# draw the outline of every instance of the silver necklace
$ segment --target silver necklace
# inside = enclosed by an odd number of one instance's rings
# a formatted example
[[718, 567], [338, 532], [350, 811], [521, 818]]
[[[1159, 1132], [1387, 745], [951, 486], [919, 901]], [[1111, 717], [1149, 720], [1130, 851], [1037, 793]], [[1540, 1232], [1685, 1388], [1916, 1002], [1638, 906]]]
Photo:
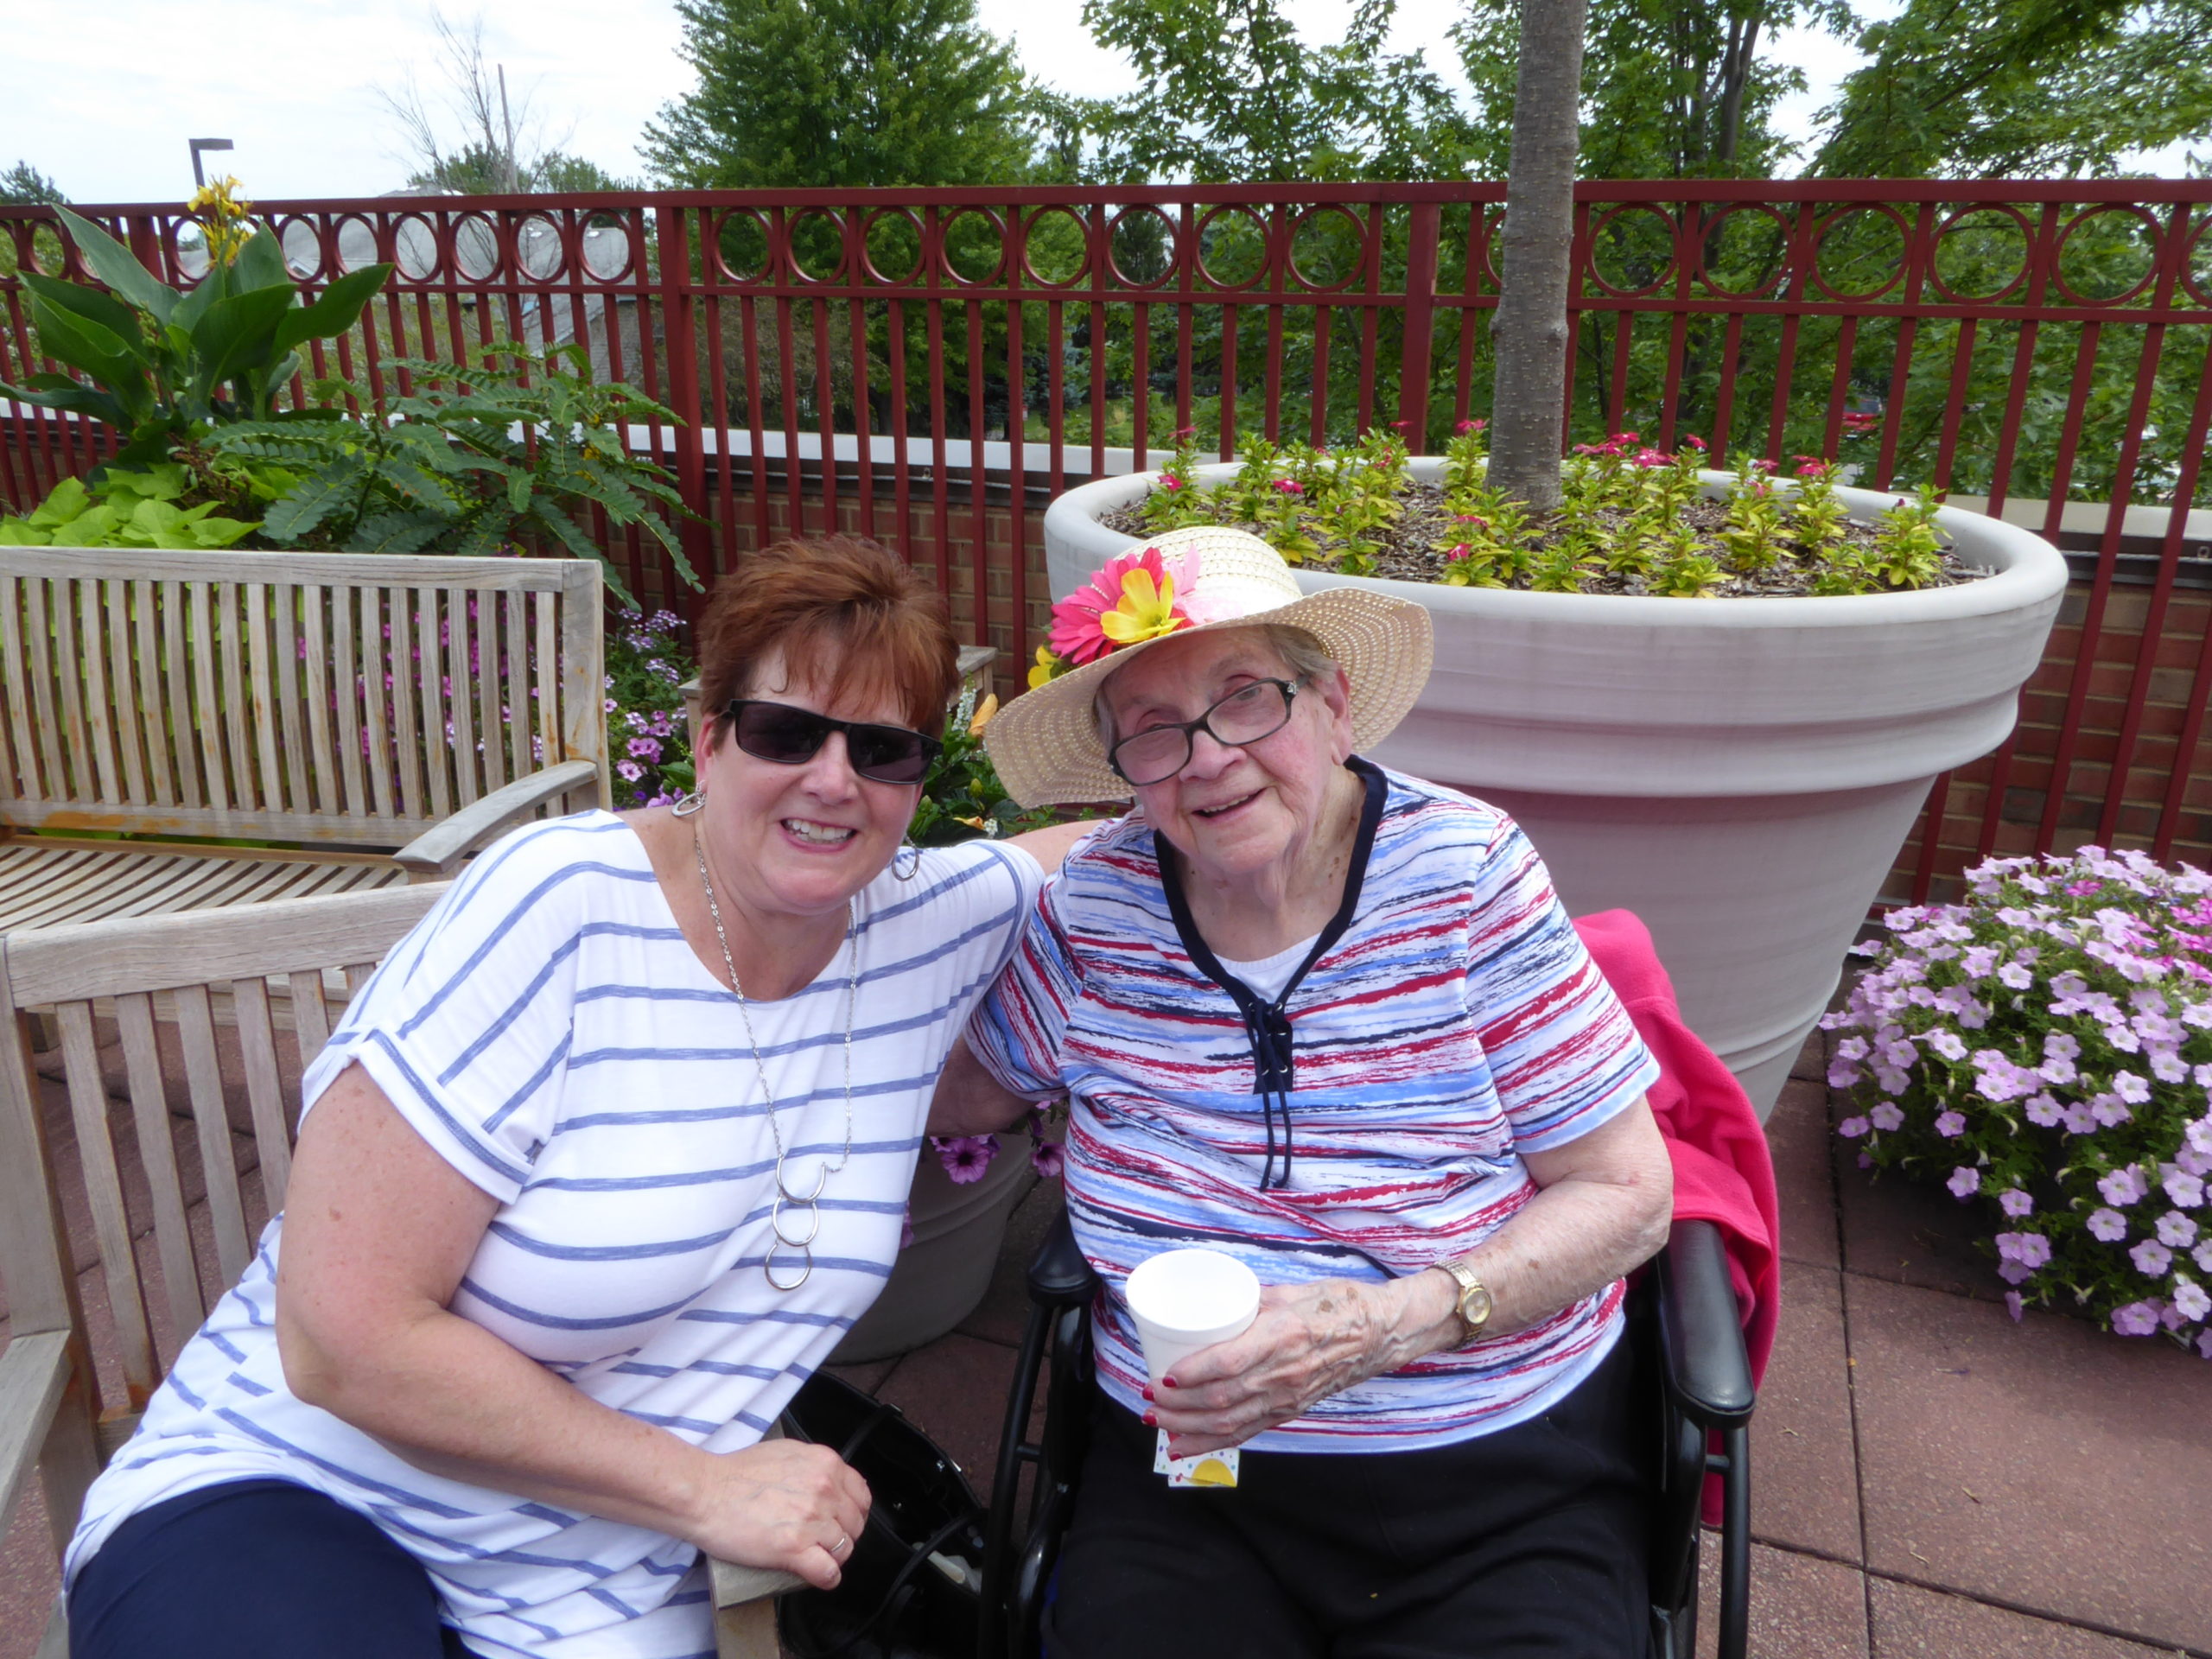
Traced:
[[[778, 1107], [751, 1023], [747, 1001], [737, 975], [703, 851], [702, 839], [694, 826], [694, 850], [711, 919], [755, 1065], [776, 1150], [773, 1175], [777, 1192], [771, 1216], [772, 1240], [764, 1262], [764, 1273], [772, 1287], [782, 1292], [794, 1291], [807, 1281], [813, 1266], [811, 1246], [821, 1227], [819, 1200], [830, 1176], [841, 1172], [851, 1157], [854, 1123], [851, 1084], [852, 1040], [857, 988], [857, 899], [848, 898], [848, 941], [851, 943], [854, 958], [848, 973], [847, 1018], [842, 1046], [843, 1058], [845, 1122], [843, 1150], [836, 1164], [819, 1164], [813, 1185], [804, 1193], [793, 1191], [785, 1179], [788, 1152], [780, 1135]], [[803, 1257], [797, 1277], [787, 1282], [778, 1280], [776, 1262], [779, 1251], [796, 1251]], [[796, 1238], [785, 1230], [786, 1211], [803, 1211], [807, 1230]]]

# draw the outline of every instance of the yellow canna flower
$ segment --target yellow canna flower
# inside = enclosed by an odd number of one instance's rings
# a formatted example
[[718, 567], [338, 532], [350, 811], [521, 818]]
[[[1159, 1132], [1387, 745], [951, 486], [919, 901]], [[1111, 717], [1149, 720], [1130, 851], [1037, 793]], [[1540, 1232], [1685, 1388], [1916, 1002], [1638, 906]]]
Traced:
[[980, 832], [986, 830], [987, 827], [984, 820], [980, 816], [958, 817], [956, 821], [964, 825], [974, 829]]
[[1174, 577], [1163, 571], [1156, 582], [1151, 571], [1135, 568], [1127, 572], [1122, 578], [1122, 597], [1114, 608], [1101, 614], [1098, 625], [1101, 632], [1119, 648], [1162, 636], [1186, 625], [1189, 620], [1174, 608]]
[[227, 175], [200, 188], [186, 204], [188, 211], [202, 217], [208, 254], [213, 263], [230, 264], [252, 235], [251, 215], [254, 204], [237, 194], [242, 186], [235, 176]]
[[979, 738], [998, 710], [999, 702], [994, 692], [987, 696], [976, 709], [968, 728], [969, 736]]

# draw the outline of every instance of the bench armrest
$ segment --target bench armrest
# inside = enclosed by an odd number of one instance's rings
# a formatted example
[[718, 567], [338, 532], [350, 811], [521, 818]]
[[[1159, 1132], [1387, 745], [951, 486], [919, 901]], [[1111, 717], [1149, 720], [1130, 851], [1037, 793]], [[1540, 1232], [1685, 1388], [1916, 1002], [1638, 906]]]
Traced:
[[407, 872], [410, 881], [446, 880], [456, 874], [461, 862], [484, 842], [545, 802], [595, 780], [599, 770], [594, 762], [576, 760], [550, 766], [501, 787], [455, 812], [391, 855]]
[[57, 1408], [66, 1390], [71, 1370], [67, 1332], [50, 1332], [16, 1335], [0, 1352], [0, 1535], [4, 1535], [16, 1503], [38, 1462]]
[[1756, 1399], [1728, 1262], [1720, 1230], [1711, 1221], [1685, 1220], [1673, 1223], [1667, 1248], [1655, 1261], [1661, 1342], [1669, 1389], [1689, 1419], [1708, 1430], [1739, 1427], [1749, 1421]]

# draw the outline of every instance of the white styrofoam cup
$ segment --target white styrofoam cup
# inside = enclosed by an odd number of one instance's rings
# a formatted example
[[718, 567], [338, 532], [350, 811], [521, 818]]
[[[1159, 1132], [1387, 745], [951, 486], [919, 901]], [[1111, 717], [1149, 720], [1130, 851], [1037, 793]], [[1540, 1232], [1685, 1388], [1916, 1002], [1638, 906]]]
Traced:
[[1257, 1318], [1261, 1287], [1251, 1269], [1235, 1257], [1208, 1249], [1191, 1248], [1163, 1251], [1141, 1262], [1127, 1278], [1125, 1295], [1141, 1338], [1148, 1375], [1156, 1385], [1185, 1356], [1241, 1335]]

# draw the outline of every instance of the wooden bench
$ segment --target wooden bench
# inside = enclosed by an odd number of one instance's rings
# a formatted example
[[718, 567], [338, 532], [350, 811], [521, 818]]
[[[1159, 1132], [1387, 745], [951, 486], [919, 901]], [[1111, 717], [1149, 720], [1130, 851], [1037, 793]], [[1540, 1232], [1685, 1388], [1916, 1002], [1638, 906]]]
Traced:
[[[249, 1264], [261, 1223], [283, 1207], [302, 1073], [338, 1020], [344, 1001], [445, 888], [422, 882], [380, 891], [29, 930], [0, 937], [0, 1270], [13, 1337], [0, 1352], [0, 1536], [35, 1468], [40, 1471], [56, 1552], [66, 1547], [92, 1478], [129, 1434], [174, 1354]], [[42, 1128], [27, 1014], [34, 1007], [53, 1010], [76, 1152], [70, 1208], [87, 1213], [105, 1289], [99, 1346], [116, 1354], [120, 1391], [104, 1398], [92, 1360], [94, 1343], [64, 1220], [63, 1176]], [[723, 1659], [775, 1659], [772, 1596], [797, 1582], [781, 1574], [712, 1563]], [[207, 1215], [190, 1217], [179, 1152], [203, 1170]], [[66, 1654], [65, 1618], [57, 1605], [40, 1657]], [[189, 1113], [189, 1141], [175, 1122]]]
[[41, 548], [0, 550], [0, 931], [378, 887], [452, 874], [469, 853], [521, 817], [608, 804], [601, 575], [588, 561]]

